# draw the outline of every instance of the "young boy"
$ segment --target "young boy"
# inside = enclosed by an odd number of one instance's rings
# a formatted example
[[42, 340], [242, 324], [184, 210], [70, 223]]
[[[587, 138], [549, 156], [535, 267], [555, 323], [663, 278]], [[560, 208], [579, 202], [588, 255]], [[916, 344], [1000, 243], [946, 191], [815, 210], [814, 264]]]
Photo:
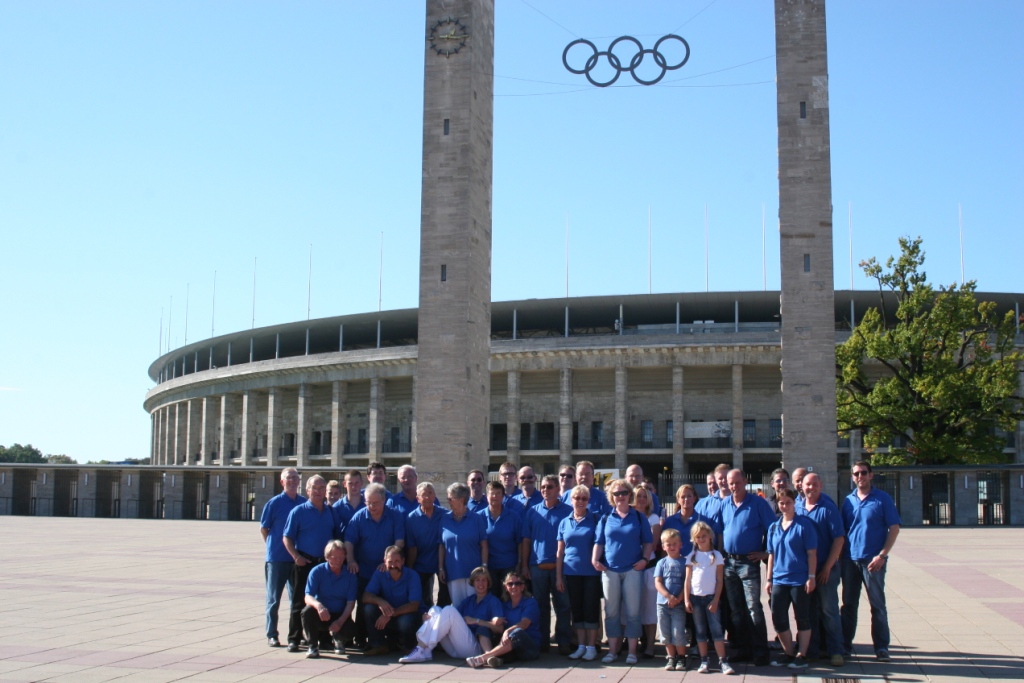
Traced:
[[684, 585], [686, 572], [685, 559], [681, 556], [682, 542], [679, 532], [674, 529], [667, 529], [661, 533], [661, 544], [668, 556], [658, 561], [655, 570], [655, 585], [658, 593], [657, 604], [657, 617], [667, 653], [666, 671], [686, 671], [686, 632], [686, 612], [684, 594]]

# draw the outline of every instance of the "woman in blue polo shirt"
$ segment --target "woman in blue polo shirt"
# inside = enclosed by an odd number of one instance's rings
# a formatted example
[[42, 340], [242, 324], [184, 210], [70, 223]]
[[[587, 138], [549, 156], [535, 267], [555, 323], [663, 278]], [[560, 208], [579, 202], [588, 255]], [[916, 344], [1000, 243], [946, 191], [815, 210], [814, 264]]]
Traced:
[[591, 661], [596, 658], [596, 639], [600, 616], [601, 582], [600, 573], [593, 567], [592, 560], [598, 517], [588, 509], [591, 495], [589, 487], [579, 484], [570, 490], [570, 499], [574, 512], [560, 522], [557, 535], [556, 586], [558, 590], [568, 592], [573, 621], [577, 631], [578, 649], [569, 655], [569, 659]]
[[620, 616], [620, 608], [626, 609], [626, 622], [625, 635], [628, 647], [627, 664], [636, 665], [638, 640], [642, 632], [641, 615], [644, 571], [653, 548], [653, 536], [648, 518], [630, 506], [633, 490], [629, 482], [622, 478], [609, 483], [613, 508], [598, 524], [592, 558], [593, 566], [601, 573], [605, 600], [605, 623], [610, 651], [601, 660], [605, 663], [613, 663], [621, 650], [623, 632]]
[[[807, 517], [797, 516], [795, 506], [796, 492], [790, 489], [778, 492], [776, 501], [781, 517], [768, 529], [767, 540], [768, 560], [766, 590], [770, 595], [773, 624], [785, 653], [771, 664], [798, 669], [807, 668], [806, 654], [811, 635], [811, 620], [809, 606], [809, 594], [815, 590], [815, 575], [810, 571], [810, 567], [816, 567], [817, 533], [812, 522]], [[788, 616], [789, 608], [792, 603], [798, 627], [797, 643], [798, 648], [795, 652]]]
[[438, 558], [438, 577], [447, 584], [453, 605], [459, 605], [474, 592], [468, 581], [472, 570], [479, 566], [487, 567], [488, 559], [488, 545], [486, 533], [486, 523], [482, 516], [467, 510], [470, 494], [469, 487], [461, 483], [456, 483], [449, 486], [447, 491], [450, 513], [445, 516], [441, 524], [441, 539]]
[[526, 593], [524, 579], [516, 572], [508, 572], [504, 582], [506, 599], [503, 605], [506, 628], [502, 634], [500, 643], [492, 649], [479, 656], [466, 659], [467, 664], [474, 668], [484, 666], [499, 668], [504, 665], [506, 659], [517, 659], [523, 661], [535, 660], [539, 657], [541, 637], [539, 626], [540, 610], [536, 599]]
[[492, 593], [500, 599], [502, 593], [502, 582], [506, 574], [517, 569], [520, 561], [522, 515], [516, 511], [504, 505], [505, 487], [500, 481], [489, 481], [486, 487], [487, 506], [476, 513], [485, 519]]

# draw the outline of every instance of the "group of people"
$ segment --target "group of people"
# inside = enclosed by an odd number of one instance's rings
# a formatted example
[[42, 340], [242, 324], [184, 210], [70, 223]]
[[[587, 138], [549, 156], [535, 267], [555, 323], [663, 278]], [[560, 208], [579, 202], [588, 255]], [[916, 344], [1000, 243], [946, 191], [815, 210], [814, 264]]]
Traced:
[[[873, 645], [879, 660], [888, 660], [889, 638], [884, 596], [885, 565], [901, 523], [891, 498], [871, 485], [871, 465], [859, 461], [851, 470], [856, 487], [840, 508], [823, 492], [820, 476], [802, 469], [773, 471], [767, 498], [749, 492], [743, 472], [722, 464], [708, 475], [708, 495], [702, 499], [691, 484], [676, 490], [677, 511], [666, 515], [653, 487], [636, 464], [602, 488], [595, 485], [593, 463], [583, 461], [538, 478], [532, 467], [503, 463], [494, 482], [478, 469], [445, 490], [447, 506], [442, 508], [432, 483], [419, 481], [414, 466], [397, 469], [399, 489], [394, 495], [385, 488], [386, 468], [374, 461], [364, 473], [351, 469], [340, 483], [311, 475], [301, 497], [299, 473], [292, 467], [281, 472], [284, 491], [265, 505], [260, 528], [266, 543], [266, 633], [269, 645], [278, 647], [278, 609], [286, 586], [291, 598], [287, 648], [314, 658], [325, 648], [341, 654], [350, 646], [374, 656], [400, 650], [402, 663], [430, 661], [437, 646], [471, 666], [499, 667], [511, 659], [530, 660], [553, 649], [573, 660], [595, 661], [602, 626], [608, 641], [603, 663], [653, 656], [658, 629], [667, 652], [666, 670], [687, 670], [687, 650], [695, 645], [700, 656], [699, 673], [709, 672], [709, 649], [714, 648], [722, 674], [735, 673], [725, 653], [726, 632], [738, 659], [799, 669], [825, 649], [836, 667], [851, 652], [862, 584], [871, 604]], [[764, 584], [782, 653], [771, 662], [761, 598], [763, 561], [767, 562]], [[798, 628], [794, 638], [788, 618], [791, 608]], [[838, 603], [839, 580], [843, 583], [843, 608]]]

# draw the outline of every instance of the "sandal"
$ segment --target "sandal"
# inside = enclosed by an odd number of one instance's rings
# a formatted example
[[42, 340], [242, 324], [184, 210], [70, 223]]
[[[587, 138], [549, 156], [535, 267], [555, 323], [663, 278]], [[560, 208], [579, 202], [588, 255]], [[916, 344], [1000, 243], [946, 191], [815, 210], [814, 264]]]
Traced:
[[465, 659], [466, 662], [471, 668], [476, 669], [485, 665], [481, 657], [476, 656], [474, 657], [470, 657]]

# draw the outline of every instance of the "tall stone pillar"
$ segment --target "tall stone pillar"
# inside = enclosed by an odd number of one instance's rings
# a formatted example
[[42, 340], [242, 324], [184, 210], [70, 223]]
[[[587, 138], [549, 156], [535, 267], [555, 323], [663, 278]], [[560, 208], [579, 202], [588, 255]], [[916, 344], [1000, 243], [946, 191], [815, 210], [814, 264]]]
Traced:
[[283, 409], [281, 392], [278, 388], [273, 387], [269, 390], [268, 401], [267, 434], [266, 457], [267, 466], [280, 467], [280, 459], [279, 450], [281, 413]]
[[231, 452], [235, 443], [235, 439], [233, 426], [234, 400], [234, 396], [230, 394], [222, 394], [220, 398], [220, 408], [219, 431], [220, 435], [218, 449], [220, 457], [220, 463], [223, 467], [231, 465]]
[[311, 392], [311, 386], [305, 383], [300, 383], [298, 390], [295, 449], [296, 449], [296, 466], [300, 468], [308, 467], [309, 463], [310, 427], [312, 407]]
[[200, 464], [205, 467], [212, 463], [212, 452], [216, 450], [217, 446], [215, 440], [215, 412], [216, 408], [219, 403], [215, 397], [204, 397], [202, 400], [202, 422], [201, 445], [201, 459]]
[[424, 92], [417, 381], [415, 387], [417, 441], [415, 461], [424, 480], [463, 481], [471, 468], [485, 469], [488, 462], [491, 269], [491, 205], [493, 138], [494, 0], [426, 0]]
[[241, 423], [241, 443], [239, 456], [242, 467], [252, 466], [252, 451], [255, 446], [256, 436], [256, 393], [251, 390], [245, 390], [242, 395]]
[[172, 407], [168, 405], [164, 407], [164, 437], [162, 461], [165, 464], [169, 464], [173, 461], [174, 443], [174, 431], [172, 423]]
[[521, 434], [520, 393], [520, 372], [516, 370], [509, 370], [507, 374], [507, 443], [506, 447], [507, 461], [512, 462], [518, 467], [520, 463], [520, 438]]
[[154, 424], [153, 443], [153, 453], [152, 460], [153, 464], [162, 465], [162, 442], [163, 413], [161, 408], [156, 408], [153, 413]]
[[673, 432], [672, 454], [673, 474], [686, 474], [688, 470], [684, 455], [685, 420], [684, 403], [684, 367], [676, 365], [672, 369], [672, 398]]
[[783, 461], [788, 467], [811, 466], [822, 476], [824, 490], [836, 489], [836, 417], [832, 213], [828, 78], [825, 12], [825, 0], [775, 0], [781, 290], [783, 437]]
[[195, 465], [195, 455], [202, 450], [202, 418], [200, 413], [202, 406], [202, 401], [191, 399], [187, 401], [188, 409], [186, 448], [186, 454], [185, 465]]
[[348, 382], [334, 381], [332, 385], [332, 406], [331, 410], [332, 450], [331, 462], [333, 467], [338, 469], [342, 466], [347, 426], [347, 406]]
[[560, 372], [560, 410], [559, 433], [559, 459], [560, 465], [572, 465], [572, 368], [562, 368]]
[[731, 436], [733, 459], [733, 467], [742, 471], [744, 458], [743, 453], [743, 366], [735, 363], [732, 367], [732, 403]]
[[158, 411], [151, 412], [151, 453], [150, 458], [151, 464], [155, 465], [159, 464], [157, 455], [158, 453], [157, 447], [158, 443]]
[[370, 402], [368, 416], [369, 461], [380, 461], [383, 448], [384, 411], [386, 395], [386, 380], [375, 376], [371, 379], [370, 390]]
[[627, 442], [628, 430], [627, 426], [628, 408], [627, 401], [628, 377], [626, 367], [620, 365], [615, 368], [615, 466], [619, 471], [619, 477], [625, 476], [625, 471], [628, 466], [627, 459]]
[[175, 432], [173, 458], [169, 464], [176, 465], [184, 463], [186, 458], [187, 448], [187, 417], [188, 402], [176, 402], [174, 408], [174, 414]]

